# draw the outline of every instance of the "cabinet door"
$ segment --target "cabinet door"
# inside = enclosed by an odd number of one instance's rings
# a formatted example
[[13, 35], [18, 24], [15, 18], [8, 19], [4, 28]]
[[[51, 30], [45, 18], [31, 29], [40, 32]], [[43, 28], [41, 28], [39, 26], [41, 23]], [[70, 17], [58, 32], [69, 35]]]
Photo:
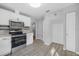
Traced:
[[9, 21], [9, 15], [7, 11], [0, 9], [0, 25], [8, 25], [9, 24], [8, 19]]
[[23, 24], [26, 26], [31, 26], [31, 18], [26, 16], [20, 15], [19, 16], [19, 20], [25, 23]]
[[11, 39], [9, 38], [0, 38], [0, 55], [5, 55], [9, 53], [10, 53], [11, 49]]
[[7, 10], [1, 9], [0, 10], [0, 25], [9, 25], [9, 20], [12, 19], [17, 19], [17, 16], [13, 13]]
[[27, 33], [27, 45], [34, 43], [33, 42], [33, 33]]

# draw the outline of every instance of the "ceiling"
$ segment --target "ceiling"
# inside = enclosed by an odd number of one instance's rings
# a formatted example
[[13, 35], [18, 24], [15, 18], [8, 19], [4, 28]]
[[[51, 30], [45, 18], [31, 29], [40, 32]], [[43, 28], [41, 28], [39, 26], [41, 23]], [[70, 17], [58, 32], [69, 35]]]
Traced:
[[14, 10], [17, 10], [27, 14], [33, 17], [38, 18], [43, 17], [41, 16], [45, 15], [46, 11], [50, 11], [49, 10], [53, 11], [57, 10], [61, 8], [67, 7], [68, 6], [73, 4], [71, 3], [42, 3], [42, 5], [38, 8], [34, 8], [28, 5], [30, 4], [26, 3], [1, 3], [0, 5], [3, 5]]

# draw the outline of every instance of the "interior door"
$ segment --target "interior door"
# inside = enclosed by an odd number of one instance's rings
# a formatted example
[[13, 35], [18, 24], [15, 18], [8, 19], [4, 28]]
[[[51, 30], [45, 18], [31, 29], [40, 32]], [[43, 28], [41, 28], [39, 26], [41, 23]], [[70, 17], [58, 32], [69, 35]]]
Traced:
[[75, 52], [75, 17], [76, 13], [74, 12], [70, 13], [69, 12], [66, 16], [66, 48], [67, 50]]

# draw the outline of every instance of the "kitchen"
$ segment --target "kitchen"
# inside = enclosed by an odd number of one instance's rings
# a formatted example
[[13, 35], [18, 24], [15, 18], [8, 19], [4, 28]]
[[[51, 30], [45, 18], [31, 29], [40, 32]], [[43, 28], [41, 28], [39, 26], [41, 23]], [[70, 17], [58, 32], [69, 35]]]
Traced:
[[[29, 16], [22, 13], [20, 14], [17, 11], [14, 11], [14, 12], [10, 11], [10, 10], [6, 10], [6, 8], [4, 7], [3, 8], [0, 8], [0, 55], [7, 55], [13, 52], [14, 50], [17, 50], [18, 48], [21, 48], [27, 45], [32, 44], [33, 43], [33, 33], [31, 28], [31, 17], [29, 17]], [[22, 42], [23, 39], [25, 40]], [[21, 42], [18, 41], [19, 39]], [[15, 42], [15, 39], [17, 42]], [[18, 46], [21, 46], [21, 47], [18, 47]], [[17, 38], [18, 40], [16, 40]], [[13, 44], [12, 42], [14, 42]], [[19, 42], [18, 44], [17, 42]], [[15, 43], [16, 43], [16, 44]]]
[[78, 37], [79, 33], [79, 25], [78, 27], [79, 23], [79, 10], [78, 12], [79, 8], [79, 4], [73, 3], [34, 3], [36, 4], [28, 3], [0, 3], [0, 56], [79, 56], [79, 39], [78, 41], [79, 35]]

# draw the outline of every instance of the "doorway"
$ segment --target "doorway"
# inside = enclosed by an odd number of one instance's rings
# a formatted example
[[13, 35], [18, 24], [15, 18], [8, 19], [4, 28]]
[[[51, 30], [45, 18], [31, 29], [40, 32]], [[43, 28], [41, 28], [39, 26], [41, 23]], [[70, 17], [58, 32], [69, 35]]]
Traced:
[[36, 23], [34, 23], [32, 24], [33, 34], [33, 42], [36, 38]]
[[75, 17], [76, 13], [74, 12], [70, 13], [69, 12], [66, 16], [66, 50], [68, 50], [74, 52], [75, 52]]

